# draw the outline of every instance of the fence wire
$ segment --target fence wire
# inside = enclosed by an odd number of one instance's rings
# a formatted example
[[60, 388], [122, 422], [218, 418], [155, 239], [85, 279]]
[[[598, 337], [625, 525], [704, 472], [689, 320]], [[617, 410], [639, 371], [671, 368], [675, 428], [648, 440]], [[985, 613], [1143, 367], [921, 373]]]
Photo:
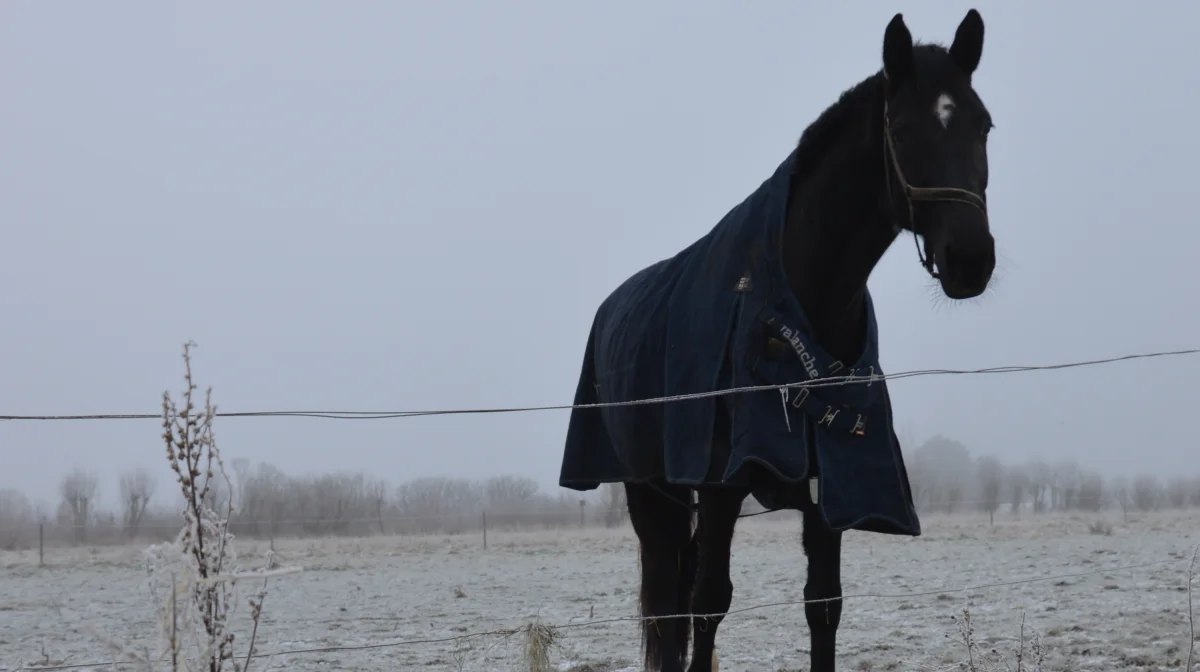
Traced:
[[[756, 604], [717, 613], [692, 613], [650, 617], [630, 616], [597, 619], [542, 626], [554, 631], [600, 626], [620, 623], [654, 621], [679, 618], [685, 619], [727, 617], [765, 609], [801, 606], [812, 603], [868, 599], [909, 599], [955, 593], [967, 595], [975, 592], [1124, 571], [1173, 565], [1187, 566], [1189, 586], [1192, 579], [1191, 570], [1197, 554], [1194, 550], [1190, 558], [1167, 560], [1107, 567], [1085, 571], [982, 584], [955, 586], [944, 586], [940, 588], [902, 593], [869, 592], [848, 594], [835, 598], [790, 600]], [[332, 645], [286, 649], [271, 652], [250, 654], [251, 659], [277, 658], [281, 656], [363, 651], [411, 646], [457, 643], [487, 637], [509, 637], [525, 631], [529, 626], [502, 628], [442, 637], [405, 639], [354, 645]], [[0, 672], [47, 672], [91, 668], [102, 668], [128, 664], [120, 661], [0, 668]]]
[[[1044, 365], [1008, 366], [971, 369], [924, 369], [891, 374], [877, 374], [872, 370], [866, 375], [852, 374], [784, 384], [736, 387], [709, 392], [626, 401], [591, 404], [410, 411], [269, 411], [217, 412], [220, 417], [300, 417], [353, 420], [406, 418], [439, 415], [488, 414], [628, 406], [673, 402], [717, 396], [772, 390], [783, 392], [793, 389], [853, 384], [871, 384], [877, 381], [936, 375], [980, 375], [1070, 369], [1142, 359], [1200, 354], [1200, 348], [1130, 354], [1121, 356]], [[1174, 564], [1188, 565], [1189, 603], [1192, 561], [1169, 560], [1109, 567], [1086, 571], [1009, 581], [900, 593], [872, 592], [849, 594], [836, 598], [793, 600], [756, 604], [720, 613], [675, 615], [651, 617], [631, 616], [572, 622], [548, 626], [551, 630], [562, 630], [618, 623], [677, 618], [689, 619], [733, 616], [763, 609], [802, 606], [806, 604], [842, 600], [875, 599], [907, 599], [959, 592], [965, 594], [973, 592]], [[494, 636], [508, 637], [523, 631], [523, 627], [490, 630], [436, 638], [405, 639], [365, 644], [294, 648], [265, 653], [253, 653], [248, 657], [256, 659], [293, 655], [356, 651], [449, 643]], [[0, 415], [0, 420], [17, 421], [160, 419], [160, 414], [78, 414], [74, 415]], [[44, 672], [90, 668], [105, 668], [128, 663], [116, 661], [0, 668], [0, 672]]]
[[[559, 410], [621, 407], [675, 402], [721, 396], [774, 390], [782, 393], [789, 390], [858, 384], [870, 385], [875, 382], [929, 376], [952, 375], [977, 375], [1047, 371], [1086, 367], [1143, 359], [1185, 356], [1200, 354], [1200, 348], [1130, 354], [1099, 359], [1083, 360], [1043, 365], [1014, 365], [973, 369], [920, 369], [891, 374], [876, 373], [873, 369], [865, 374], [858, 373], [779, 384], [735, 387], [713, 391], [624, 401], [587, 404], [570, 404], [535, 406], [401, 411], [252, 411], [216, 412], [217, 417], [296, 417], [351, 420], [391, 419], [448, 415], [496, 414]], [[65, 415], [0, 415], [0, 421], [128, 420], [161, 419], [162, 414], [107, 414], [97, 413]]]

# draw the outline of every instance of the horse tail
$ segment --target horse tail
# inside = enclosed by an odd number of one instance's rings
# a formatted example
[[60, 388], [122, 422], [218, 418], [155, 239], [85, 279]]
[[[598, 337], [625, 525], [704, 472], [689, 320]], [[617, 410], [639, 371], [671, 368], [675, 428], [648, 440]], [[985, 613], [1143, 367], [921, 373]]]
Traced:
[[[641, 579], [638, 602], [643, 620], [642, 634], [645, 668], [649, 670], [661, 670], [664, 659], [664, 637], [679, 657], [680, 666], [686, 661], [691, 632], [691, 618], [682, 615], [689, 613], [698, 560], [698, 542], [694, 533], [695, 513], [683, 505], [683, 497], [691, 498], [691, 489], [671, 487], [647, 491], [647, 485], [626, 486], [637, 498], [631, 502], [630, 514], [636, 530], [654, 540], [642, 539], [639, 545], [639, 560]], [[680, 499], [669, 503], [666, 498], [678, 493]], [[663, 582], [669, 577], [674, 578], [674, 586]]]
[[[691, 602], [697, 574], [699, 551], [698, 553], [697, 514], [693, 511], [690, 516], [689, 527], [689, 541], [680, 553], [680, 570], [678, 584], [678, 590], [677, 613], [689, 615], [692, 611]], [[681, 619], [683, 627], [676, 631], [681, 651], [687, 652], [692, 630], [692, 618]]]

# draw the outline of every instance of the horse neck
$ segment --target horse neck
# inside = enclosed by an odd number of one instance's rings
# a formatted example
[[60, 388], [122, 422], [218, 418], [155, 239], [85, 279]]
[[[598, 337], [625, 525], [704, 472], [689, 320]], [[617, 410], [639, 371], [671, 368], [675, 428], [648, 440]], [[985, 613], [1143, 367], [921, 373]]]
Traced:
[[791, 290], [808, 317], [817, 343], [832, 356], [848, 364], [857, 360], [864, 347], [866, 284], [871, 272], [898, 233], [887, 215], [882, 116], [866, 113], [861, 118], [849, 120], [840, 130], [840, 137], [817, 163], [792, 181], [781, 255]]

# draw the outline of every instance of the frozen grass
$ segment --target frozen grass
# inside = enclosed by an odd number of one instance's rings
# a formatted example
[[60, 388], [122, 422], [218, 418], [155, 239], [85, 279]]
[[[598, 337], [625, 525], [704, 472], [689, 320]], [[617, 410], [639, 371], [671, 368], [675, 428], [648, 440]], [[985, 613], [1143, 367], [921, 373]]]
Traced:
[[[980, 516], [925, 517], [926, 535], [915, 540], [852, 532], [845, 540], [845, 594], [934, 592], [926, 596], [851, 599], [845, 608], [839, 641], [840, 670], [965, 670], [969, 658], [961, 630], [964, 606], [969, 606], [972, 644], [986, 659], [994, 649], [1010, 661], [1021, 639], [1027, 647], [1024, 670], [1034, 670], [1028, 648], [1036, 634], [1045, 657], [1044, 670], [1182, 670], [1188, 655], [1187, 565], [1200, 530], [1200, 511], [1133, 516], [1127, 524], [1113, 513], [1111, 535], [1090, 533], [1097, 516], [1046, 515], [1015, 520], [1000, 516], [992, 530]], [[451, 537], [277, 540], [276, 558], [306, 570], [276, 585], [258, 629], [256, 649], [263, 652], [414, 640], [445, 640], [434, 643], [277, 657], [273, 665], [295, 671], [339, 669], [530, 670], [526, 652], [532, 637], [558, 670], [633, 670], [640, 659], [636, 622], [573, 625], [636, 614], [637, 556], [633, 532], [625, 529], [490, 534], [487, 552], [475, 536]], [[152, 645], [157, 623], [146, 607], [146, 585], [139, 547], [58, 550], [40, 570], [35, 552], [0, 552], [0, 661], [10, 667], [45, 660], [73, 663], [107, 659], [108, 650], [89, 633], [88, 624], [101, 624], [105, 631], [136, 648]], [[803, 598], [804, 564], [797, 521], [746, 520], [741, 523], [733, 552], [734, 608]], [[722, 669], [806, 670], [808, 633], [801, 606], [782, 606], [731, 615], [721, 627], [718, 644]], [[1014, 581], [1162, 561], [1170, 564], [963, 593], [962, 586]], [[267, 560], [267, 542], [240, 542], [240, 561]], [[228, 625], [235, 632], [249, 632], [249, 612], [241, 610]], [[530, 632], [533, 622], [562, 628]], [[500, 631], [493, 636], [461, 638], [478, 631]]]

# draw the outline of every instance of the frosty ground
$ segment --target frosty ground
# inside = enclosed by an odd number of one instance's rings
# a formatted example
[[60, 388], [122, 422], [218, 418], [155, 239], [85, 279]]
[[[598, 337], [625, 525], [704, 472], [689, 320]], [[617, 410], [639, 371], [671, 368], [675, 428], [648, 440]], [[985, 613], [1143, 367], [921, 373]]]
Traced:
[[[981, 515], [924, 516], [925, 534], [913, 539], [850, 532], [845, 539], [843, 577], [847, 601], [839, 634], [840, 670], [954, 670], [968, 655], [954, 620], [967, 605], [981, 649], [1007, 655], [1017, 646], [1024, 617], [1026, 643], [1039, 632], [1046, 654], [1045, 670], [1181, 670], [1189, 647], [1187, 572], [1193, 546], [1200, 541], [1200, 511], [1135, 515], [998, 515], [993, 529]], [[638, 570], [636, 540], [627, 528], [490, 533], [486, 552], [477, 536], [282, 540], [275, 542], [281, 564], [303, 566], [304, 573], [272, 579], [255, 650], [265, 653], [299, 649], [351, 648], [255, 659], [250, 669], [383, 671], [406, 669], [519, 670], [524, 642], [520, 635], [461, 636], [519, 627], [534, 620], [561, 627], [551, 657], [560, 670], [640, 670], [638, 623], [629, 620], [595, 623], [636, 614]], [[153, 645], [153, 612], [137, 547], [46, 550], [46, 568], [38, 568], [36, 550], [0, 553], [0, 669], [112, 660], [105, 636], [138, 648]], [[734, 609], [802, 599], [804, 568], [798, 516], [784, 520], [745, 519], [739, 526], [733, 553]], [[717, 638], [721, 670], [807, 670], [808, 635], [802, 605], [769, 606], [726, 617]], [[248, 568], [262, 564], [267, 543], [240, 539], [239, 559]], [[1113, 526], [1109, 535], [1088, 528], [1101, 519]], [[246, 629], [241, 621], [236, 628], [244, 652]], [[963, 589], [1033, 579], [1038, 582]], [[413, 640], [447, 640], [434, 643], [402, 643]]]

